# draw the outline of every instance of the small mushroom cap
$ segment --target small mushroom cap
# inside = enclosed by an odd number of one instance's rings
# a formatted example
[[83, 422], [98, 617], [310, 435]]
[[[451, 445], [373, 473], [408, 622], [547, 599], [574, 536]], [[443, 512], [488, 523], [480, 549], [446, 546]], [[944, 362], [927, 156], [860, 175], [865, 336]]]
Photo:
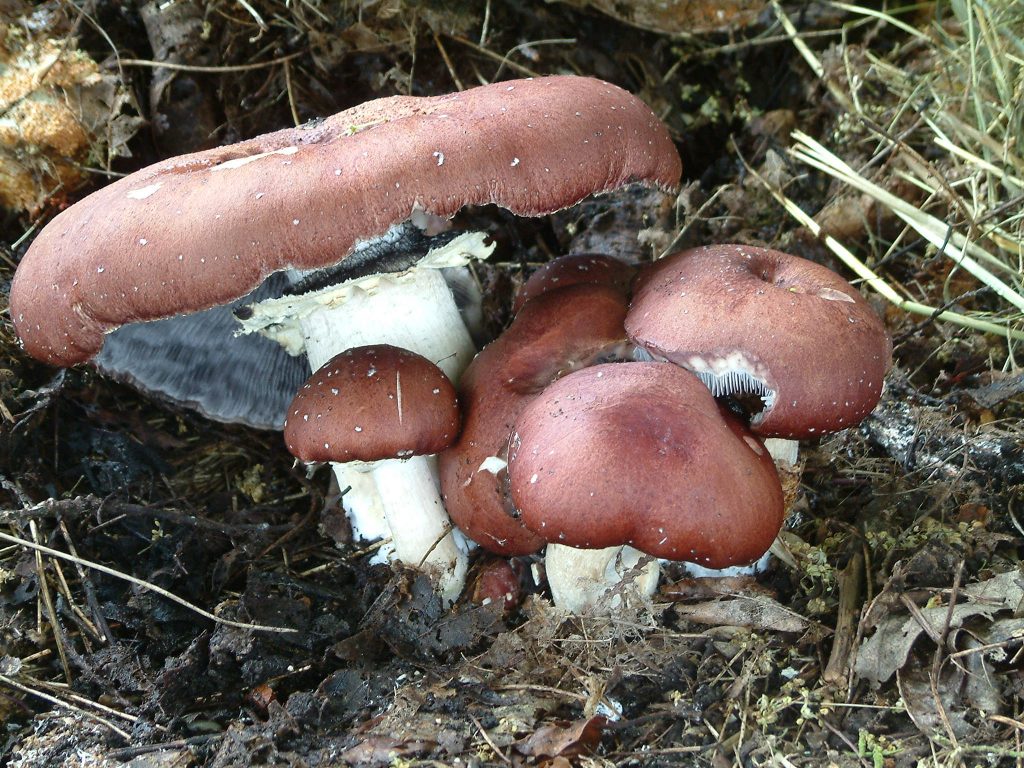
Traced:
[[458, 435], [460, 418], [456, 392], [450, 381], [438, 367], [418, 354], [388, 345], [371, 345], [350, 349], [332, 358], [311, 376], [292, 401], [284, 427], [284, 438], [290, 452], [304, 462], [323, 462], [374, 461], [437, 453], [452, 444]]
[[562, 256], [544, 264], [535, 270], [517, 292], [513, 300], [512, 311], [516, 314], [526, 302], [547, 291], [582, 283], [610, 285], [621, 290], [624, 295], [628, 293], [630, 284], [636, 272], [634, 267], [614, 257], [601, 254], [572, 254]]
[[482, 468], [491, 457], [504, 459], [513, 423], [521, 409], [557, 377], [584, 365], [621, 354], [626, 343], [623, 325], [627, 302], [621, 292], [604, 285], [577, 285], [547, 292], [526, 304], [509, 328], [476, 356], [459, 381], [465, 425], [457, 443], [438, 456], [443, 499], [451, 519], [463, 532], [487, 550], [507, 556], [529, 554], [543, 547], [544, 540], [522, 526], [508, 497], [506, 472], [498, 467]]
[[549, 541], [591, 550], [627, 544], [654, 556], [697, 563], [715, 568], [752, 562], [767, 551], [783, 524], [783, 493], [770, 456], [759, 440], [738, 420], [720, 408], [699, 378], [669, 363], [624, 363], [596, 365], [573, 373], [555, 382], [524, 408], [517, 419], [511, 443], [508, 470], [512, 494], [523, 524]]
[[667, 360], [697, 373], [717, 396], [741, 391], [762, 397], [766, 407], [751, 419], [751, 428], [761, 436], [804, 439], [843, 429], [861, 421], [877, 404], [891, 359], [892, 344], [879, 317], [859, 292], [840, 276], [819, 264], [774, 250], [740, 245], [715, 245], [677, 253], [656, 262], [638, 276], [626, 325], [630, 338], [657, 359]]
[[19, 265], [11, 290], [10, 312], [27, 353], [58, 366], [86, 361], [98, 353], [106, 333], [122, 324], [163, 318], [225, 304], [252, 291], [271, 273], [290, 268], [308, 270], [332, 265], [347, 257], [359, 244], [381, 236], [417, 211], [448, 219], [465, 205], [497, 204], [519, 215], [542, 215], [573, 205], [586, 197], [634, 182], [671, 188], [678, 184], [682, 165], [666, 128], [642, 101], [615, 86], [591, 78], [560, 76], [496, 83], [440, 97], [393, 97], [372, 101], [307, 126], [279, 131], [236, 144], [159, 162], [102, 188], [54, 218], [38, 235]]

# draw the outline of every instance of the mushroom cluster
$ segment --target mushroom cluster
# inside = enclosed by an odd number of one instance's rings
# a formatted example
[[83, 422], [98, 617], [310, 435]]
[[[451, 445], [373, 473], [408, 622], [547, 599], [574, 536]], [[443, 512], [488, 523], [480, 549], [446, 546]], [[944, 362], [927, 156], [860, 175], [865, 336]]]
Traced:
[[[9, 311], [26, 352], [55, 366], [93, 361], [100, 369], [222, 420], [285, 430], [289, 446], [301, 461], [333, 463], [358, 536], [391, 536], [397, 559], [431, 572], [448, 600], [461, 591], [467, 560], [437, 494], [460, 529], [485, 548], [506, 556], [548, 549], [548, 575], [556, 600], [577, 609], [593, 602], [600, 591], [583, 594], [581, 574], [630, 578], [646, 592], [655, 589], [658, 557], [721, 565], [749, 561], [766, 548], [781, 524], [784, 504], [763, 441], [805, 439], [857, 423], [877, 402], [892, 350], [882, 325], [856, 290], [825, 268], [777, 252], [740, 246], [714, 246], [671, 256], [639, 269], [607, 256], [568, 256], [538, 271], [519, 294], [511, 327], [478, 354], [457, 296], [468, 284], [464, 266], [494, 249], [483, 233], [425, 232], [467, 206], [494, 204], [524, 216], [542, 216], [631, 183], [673, 190], [682, 172], [669, 131], [644, 103], [615, 86], [591, 78], [558, 76], [501, 82], [439, 97], [393, 97], [372, 101], [318, 122], [154, 164], [102, 188], [55, 217], [28, 248], [12, 283]], [[743, 535], [717, 526], [735, 511]]]
[[[681, 175], [681, 161], [666, 128], [642, 101], [617, 87], [591, 77], [557, 76], [499, 82], [444, 96], [379, 98], [311, 124], [156, 163], [102, 188], [59, 214], [39, 233], [20, 262], [11, 287], [10, 312], [25, 351], [56, 366], [92, 361], [102, 370], [219, 419], [275, 429], [315, 412], [311, 405], [288, 403], [311, 369], [315, 376], [305, 393], [323, 400], [327, 378], [354, 381], [335, 356], [353, 348], [385, 344], [418, 354], [455, 383], [477, 350], [449, 283], [470, 260], [487, 257], [493, 247], [482, 233], [426, 235], [425, 225], [448, 220], [466, 206], [494, 204], [524, 217], [545, 215], [632, 183], [674, 190]], [[347, 509], [367, 531], [400, 537], [386, 521], [389, 503], [382, 498], [401, 484], [407, 498], [427, 499], [438, 483], [430, 462], [408, 461], [391, 445], [398, 463], [369, 473], [335, 462]], [[441, 509], [426, 527], [415, 550], [396, 544], [400, 559], [416, 567], [435, 557], [453, 570], [438, 574], [439, 587], [449, 597], [459, 592], [465, 560], [456, 543], [426, 540], [448, 524]], [[383, 396], [411, 404], [410, 376]], [[338, 462], [333, 455], [304, 453], [300, 460]], [[296, 366], [288, 355], [304, 355], [307, 361]]]
[[[775, 463], [794, 464], [796, 442], [853, 426], [877, 404], [891, 359], [891, 342], [880, 319], [854, 287], [826, 267], [774, 250], [738, 245], [715, 245], [676, 253], [637, 270], [605, 257], [565, 257], [543, 268], [524, 286], [511, 327], [472, 362], [460, 390], [467, 423], [458, 441], [440, 455], [443, 496], [454, 521], [485, 548], [504, 554], [523, 554], [548, 543], [547, 575], [555, 602], [577, 612], [592, 606], [636, 563], [642, 567], [630, 576], [635, 589], [652, 593], [657, 579], [656, 558], [689, 562], [712, 568], [751, 563], [766, 553], [784, 523], [785, 497]], [[599, 295], [608, 308], [596, 310]]]

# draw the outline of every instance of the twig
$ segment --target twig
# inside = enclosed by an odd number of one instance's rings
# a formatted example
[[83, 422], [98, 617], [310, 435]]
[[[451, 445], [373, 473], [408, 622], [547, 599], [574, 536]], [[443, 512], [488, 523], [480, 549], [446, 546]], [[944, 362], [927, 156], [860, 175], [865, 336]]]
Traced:
[[437, 538], [436, 538], [420, 560], [416, 567], [421, 570], [429, 557], [439, 544], [454, 530], [454, 526], [450, 522], [445, 524], [444, 528]]
[[[141, 718], [137, 716], [124, 712], [115, 709], [72, 692], [65, 687], [46, 682], [32, 677], [28, 677], [28, 681], [35, 685], [50, 689], [58, 692], [63, 691], [68, 698], [77, 703], [123, 719], [133, 723], [138, 722]], [[167, 730], [164, 726], [154, 724], [154, 727], [159, 730]]]
[[961, 560], [958, 566], [950, 593], [949, 602], [944, 624], [938, 639], [929, 676], [930, 688], [936, 708], [948, 735], [955, 749], [959, 749], [959, 743], [951, 723], [939, 692], [939, 684], [945, 643], [951, 628], [951, 624], [956, 604], [965, 561]]
[[[35, 559], [37, 577], [43, 602], [48, 615], [66, 681], [70, 683], [72, 678], [65, 645], [65, 639], [63, 629], [58, 620], [47, 578], [41, 550], [46, 549], [36, 543], [32, 545], [36, 548]], [[34, 540], [38, 540], [38, 528], [34, 520], [29, 520], [29, 527]]]
[[[90, 579], [82, 566], [78, 562], [74, 563], [78, 572], [80, 583], [85, 593], [87, 602], [92, 612], [93, 620], [97, 626], [100, 642], [109, 644], [112, 640], [113, 636], [105, 617], [102, 612]], [[63, 535], [71, 555], [75, 557], [79, 556], [64, 520], [58, 516], [58, 525]]]
[[434, 43], [439, 52], [458, 91], [464, 91], [465, 87], [455, 70], [454, 66], [444, 45], [438, 33], [434, 31], [433, 36]]
[[505, 764], [510, 765], [512, 764], [508, 757], [498, 748], [481, 724], [478, 719], [471, 714], [468, 714], [470, 718], [479, 731], [482, 737], [488, 746]]
[[126, 581], [146, 590], [151, 591], [219, 624], [249, 630], [279, 633], [297, 633], [295, 628], [262, 625], [231, 620], [217, 616], [162, 588], [138, 578], [106, 566], [61, 552], [57, 550], [0, 532], [0, 539], [29, 548], [48, 555], [80, 564], [97, 571]]
[[293, 122], [296, 127], [301, 126], [301, 121], [299, 117], [293, 91], [291, 76], [291, 70], [290, 65], [287, 61], [283, 63], [283, 68], [285, 79], [285, 86], [290, 110]]
[[846, 679], [852, 649], [861, 605], [861, 594], [864, 582], [864, 560], [862, 551], [857, 551], [839, 576], [839, 607], [832, 647], [828, 662], [822, 674], [822, 678], [825, 682], [836, 684]]
[[454, 40], [489, 58], [498, 61], [500, 65], [491, 80], [495, 80], [501, 72], [503, 67], [507, 66], [523, 76], [530, 77], [540, 77], [540, 74], [529, 68], [510, 60], [511, 55], [521, 49], [533, 46], [551, 44], [565, 44], [572, 45], [576, 43], [576, 39], [572, 38], [541, 40], [525, 42], [513, 47], [504, 55], [498, 54], [464, 37], [457, 35], [448, 35]]
[[238, 3], [252, 16], [260, 30], [260, 34], [253, 38], [251, 38], [249, 42], [255, 42], [261, 35], [269, 30], [268, 26], [257, 10], [246, 0], [237, 0]]
[[508, 684], [493, 687], [495, 691], [528, 691], [542, 693], [550, 693], [585, 702], [588, 698], [587, 694], [577, 693], [550, 686], [523, 684]]
[[159, 68], [177, 71], [205, 73], [223, 73], [251, 71], [283, 64], [304, 55], [304, 52], [295, 52], [264, 62], [257, 62], [241, 65], [230, 65], [210, 66], [181, 64], [142, 59], [120, 59], [118, 63], [122, 66], [129, 66]]
[[76, 713], [100, 723], [122, 738], [126, 743], [131, 741], [130, 735], [105, 718], [73, 705], [59, 698], [23, 685], [4, 675], [0, 674], [0, 683], [22, 692], [45, 700], [57, 706], [69, 709]]
[[52, 565], [57, 578], [59, 594], [62, 594], [71, 613], [70, 617], [79, 627], [83, 633], [83, 637], [88, 647], [88, 637], [98, 641], [100, 637], [97, 628], [75, 601], [59, 560], [53, 559]]
[[116, 760], [130, 760], [135, 757], [150, 753], [204, 744], [212, 740], [223, 739], [224, 733], [214, 733], [201, 735], [172, 741], [128, 747], [108, 752], [107, 757]]
[[940, 634], [927, 618], [925, 617], [920, 608], [906, 593], [901, 593], [898, 598], [918, 625], [929, 637], [934, 643], [939, 643], [941, 638]]

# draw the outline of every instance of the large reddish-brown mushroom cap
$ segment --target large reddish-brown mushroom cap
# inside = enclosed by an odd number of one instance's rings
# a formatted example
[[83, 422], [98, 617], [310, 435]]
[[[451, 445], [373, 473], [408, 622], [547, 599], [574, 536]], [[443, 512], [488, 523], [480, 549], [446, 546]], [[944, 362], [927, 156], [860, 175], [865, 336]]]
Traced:
[[441, 97], [393, 97], [370, 102], [313, 124], [154, 164], [98, 191], [59, 215], [39, 234], [20, 264], [11, 291], [11, 314], [27, 352], [42, 360], [63, 366], [88, 360], [100, 349], [105, 333], [123, 324], [202, 310], [244, 296], [273, 272], [288, 268], [310, 269], [337, 264], [361, 242], [380, 236], [418, 210], [448, 218], [465, 205], [497, 204], [521, 215], [542, 215], [571, 205], [590, 195], [635, 182], [670, 187], [678, 183], [682, 165], [667, 131], [646, 105], [618, 87], [590, 78], [562, 76], [497, 83]]
[[526, 303], [510, 327], [496, 340], [481, 351], [466, 370], [459, 384], [465, 424], [457, 443], [438, 457], [444, 503], [454, 523], [487, 550], [506, 555], [528, 554], [542, 548], [544, 540], [521, 525], [508, 498], [506, 472], [501, 468], [484, 464], [493, 457], [504, 459], [512, 426], [520, 410], [556, 378], [582, 366], [623, 355], [627, 346], [623, 326], [627, 302], [621, 291], [606, 285], [577, 285], [548, 292]]
[[657, 359], [667, 360], [697, 373], [716, 395], [739, 391], [762, 398], [765, 407], [751, 419], [752, 430], [764, 436], [803, 439], [839, 430], [860, 422], [877, 404], [891, 359], [891, 342], [879, 317], [857, 290], [835, 272], [813, 262], [773, 250], [739, 245], [714, 245], [677, 253], [655, 263], [637, 278], [626, 327], [631, 339]]
[[508, 470], [512, 495], [524, 525], [551, 542], [589, 549], [628, 544], [656, 557], [694, 562], [715, 568], [752, 562], [768, 550], [783, 522], [783, 494], [770, 455], [758, 439], [739, 421], [720, 408], [699, 378], [669, 363], [615, 363], [583, 369], [558, 380], [524, 408], [517, 419], [511, 444]]
[[292, 401], [284, 427], [284, 438], [290, 452], [304, 462], [324, 462], [373, 461], [437, 453], [452, 444], [458, 435], [460, 420], [457, 398], [453, 385], [438, 367], [420, 355], [388, 345], [371, 345], [347, 350], [331, 359], [313, 374]]

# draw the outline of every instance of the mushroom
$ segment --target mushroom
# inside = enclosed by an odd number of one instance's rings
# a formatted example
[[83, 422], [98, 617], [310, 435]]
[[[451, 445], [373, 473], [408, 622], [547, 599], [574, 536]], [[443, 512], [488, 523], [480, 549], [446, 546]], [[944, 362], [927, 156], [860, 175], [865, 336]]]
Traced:
[[244, 297], [275, 271], [320, 269], [360, 255], [374, 239], [398, 236], [394, 229], [418, 212], [448, 218], [467, 205], [497, 204], [519, 215], [537, 216], [567, 207], [590, 195], [635, 182], [666, 187], [676, 186], [682, 166], [666, 129], [643, 102], [613, 85], [588, 77], [557, 76], [530, 80], [501, 82], [439, 97], [391, 97], [369, 102], [315, 123], [156, 163], [102, 188], [58, 215], [39, 233], [19, 265], [11, 288], [11, 315], [27, 353], [58, 366], [89, 361], [102, 347], [104, 335], [120, 325], [199, 311]]
[[891, 363], [891, 342], [882, 323], [865, 299], [843, 278], [821, 265], [777, 251], [742, 245], [714, 245], [676, 253], [652, 264], [638, 276], [625, 326], [630, 338], [654, 359], [672, 362], [695, 373], [716, 396], [747, 397], [751, 429], [760, 436], [800, 440], [839, 430], [859, 422], [876, 406], [885, 375]]
[[466, 553], [454, 538], [438, 492], [429, 458], [450, 445], [458, 434], [460, 423], [458, 403], [454, 387], [440, 368], [421, 356], [386, 344], [352, 348], [330, 359], [312, 375], [293, 398], [284, 427], [284, 438], [289, 451], [303, 462], [343, 463], [371, 476], [380, 495], [384, 520], [388, 527], [397, 560], [430, 572], [446, 600], [454, 601], [462, 591], [467, 565]]
[[717, 397], [727, 397], [739, 402], [750, 415], [750, 426], [762, 439], [775, 460], [789, 502], [795, 494], [799, 480], [798, 441], [856, 425], [876, 406], [891, 360], [891, 342], [879, 317], [856, 289], [835, 272], [807, 260], [770, 249], [739, 245], [712, 245], [671, 254], [643, 269], [636, 279], [626, 328], [631, 340], [651, 359], [670, 361], [695, 373]]
[[[460, 385], [465, 424], [458, 442], [440, 455], [441, 482], [446, 507], [457, 526], [485, 549], [504, 555], [530, 554], [545, 546], [545, 540], [522, 525], [509, 493], [506, 465], [509, 437], [518, 414], [550, 383], [572, 371], [603, 362], [630, 359], [634, 348], [625, 339], [623, 324], [627, 303], [624, 288], [616, 278], [604, 283], [579, 283], [557, 288], [548, 280], [546, 291], [525, 302], [509, 328], [497, 340], [483, 349], [467, 370]], [[620, 546], [598, 553], [565, 552], [557, 541], [546, 545], [545, 560], [547, 580], [556, 605], [575, 604], [573, 594], [579, 570], [588, 569], [596, 578], [613, 585], [630, 576], [639, 590], [649, 595], [655, 589], [660, 568], [656, 561], [640, 562], [639, 553]], [[618, 269], [605, 274], [619, 275]]]
[[530, 554], [544, 546], [544, 540], [521, 525], [507, 494], [505, 464], [508, 439], [518, 413], [551, 382], [572, 370], [601, 361], [627, 358], [633, 348], [626, 342], [623, 324], [627, 301], [620, 291], [605, 285], [580, 284], [547, 292], [526, 303], [507, 330], [477, 355], [462, 377], [459, 387], [464, 426], [457, 442], [438, 456], [443, 499], [451, 519], [465, 534], [489, 551], [506, 556]]
[[[404, 243], [411, 235], [409, 221], [421, 215], [449, 218], [466, 205], [496, 204], [520, 215], [539, 216], [573, 205], [588, 196], [634, 183], [670, 188], [677, 185], [682, 166], [667, 130], [643, 102], [613, 85], [588, 77], [559, 76], [497, 83], [439, 97], [392, 97], [369, 102], [312, 124], [157, 163], [103, 188], [57, 216], [37, 237], [20, 263], [11, 288], [11, 315], [27, 353], [58, 366], [84, 362], [98, 354], [106, 334], [120, 326], [206, 310], [249, 294], [270, 275], [286, 269], [306, 273], [346, 261], [365, 265], [384, 243]], [[271, 334], [294, 352], [309, 351], [313, 369], [348, 346], [385, 342], [414, 350], [443, 366], [454, 380], [475, 351], [437, 271], [416, 269], [391, 277], [368, 273], [359, 284], [322, 288], [301, 299], [291, 295], [242, 310], [246, 330]], [[474, 233], [444, 243], [425, 257], [433, 266], [447, 267], [489, 254], [482, 235]], [[362, 301], [402, 287], [406, 297], [425, 295], [415, 311]], [[407, 324], [383, 329], [386, 319], [414, 316], [412, 339]], [[349, 326], [359, 314], [368, 317], [369, 329]], [[441, 342], [428, 329], [445, 329]]]
[[517, 313], [527, 301], [547, 291], [582, 283], [600, 284], [612, 286], [628, 294], [630, 284], [636, 272], [634, 267], [611, 255], [589, 254], [572, 254], [559, 257], [542, 265], [532, 273], [516, 293], [512, 306], [513, 313]]
[[[741, 421], [719, 405], [697, 377], [673, 365], [646, 361], [596, 365], [570, 374], [553, 383], [521, 410], [511, 438], [508, 467], [511, 494], [523, 525], [549, 541], [588, 551], [629, 545], [653, 557], [689, 561], [716, 568], [755, 561], [770, 547], [783, 522], [783, 494], [773, 463], [762, 443]], [[559, 603], [577, 612], [598, 600], [585, 569], [578, 568]]]

